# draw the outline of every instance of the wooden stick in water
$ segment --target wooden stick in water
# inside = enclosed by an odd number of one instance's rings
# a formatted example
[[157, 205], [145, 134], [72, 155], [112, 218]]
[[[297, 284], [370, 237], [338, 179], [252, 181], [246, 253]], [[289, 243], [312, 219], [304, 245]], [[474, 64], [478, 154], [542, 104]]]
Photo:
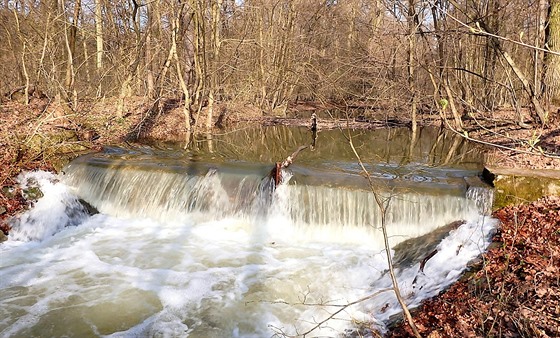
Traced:
[[301, 146], [294, 152], [283, 161], [281, 162], [276, 162], [275, 166], [274, 167], [271, 171], [269, 175], [269, 177], [273, 178], [275, 183], [275, 187], [282, 183], [281, 170], [290, 166], [300, 152], [308, 147], [307, 145], [305, 146]]

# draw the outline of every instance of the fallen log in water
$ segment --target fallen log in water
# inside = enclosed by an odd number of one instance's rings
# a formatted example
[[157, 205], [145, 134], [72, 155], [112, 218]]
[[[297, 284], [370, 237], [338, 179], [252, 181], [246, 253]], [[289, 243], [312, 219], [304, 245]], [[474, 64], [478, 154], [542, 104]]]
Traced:
[[305, 145], [307, 146], [301, 146], [294, 152], [283, 161], [281, 162], [276, 162], [276, 163], [274, 167], [270, 172], [268, 176], [274, 180], [274, 188], [280, 184], [282, 183], [282, 179], [281, 170], [291, 165], [299, 153], [301, 151], [307, 148], [309, 146]]
[[[416, 263], [420, 262], [422, 273], [424, 267], [429, 259], [431, 259], [437, 252], [437, 247], [442, 240], [448, 235], [450, 231], [454, 230], [465, 224], [465, 220], [458, 220], [438, 228], [431, 232], [422, 236], [405, 240], [394, 247], [394, 254], [393, 258], [395, 266], [399, 268], [409, 267]], [[418, 245], [417, 243], [422, 243], [422, 245]]]
[[435, 249], [430, 253], [421, 261], [419, 271], [423, 273], [426, 262], [436, 254], [437, 254], [438, 250], [436, 249]]
[[270, 172], [268, 176], [274, 180], [274, 185], [273, 190], [277, 186], [282, 183], [282, 179], [281, 170], [291, 165], [293, 161], [301, 151], [311, 146], [311, 150], [314, 150], [317, 136], [317, 117], [314, 112], [311, 117], [311, 124], [310, 128], [312, 132], [312, 137], [313, 137], [311, 145], [300, 146], [300, 147], [283, 161], [281, 162], [276, 162], [274, 168]]

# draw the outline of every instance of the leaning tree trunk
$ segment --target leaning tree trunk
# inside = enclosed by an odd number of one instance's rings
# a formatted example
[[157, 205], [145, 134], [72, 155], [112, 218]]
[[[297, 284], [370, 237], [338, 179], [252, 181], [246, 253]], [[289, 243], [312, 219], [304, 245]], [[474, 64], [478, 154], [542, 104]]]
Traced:
[[[495, 51], [502, 55], [504, 59], [511, 68], [521, 83], [524, 90], [527, 94], [535, 110], [536, 115], [535, 119], [539, 121], [543, 125], [547, 123], [547, 114], [535, 93], [535, 90], [533, 86], [529, 81], [521, 69], [516, 64], [511, 56], [503, 47], [500, 40], [496, 37], [495, 32], [489, 29], [485, 22], [482, 21], [479, 23], [482, 29], [481, 33], [487, 37]], [[560, 1], [560, 0], [553, 0], [556, 1]]]

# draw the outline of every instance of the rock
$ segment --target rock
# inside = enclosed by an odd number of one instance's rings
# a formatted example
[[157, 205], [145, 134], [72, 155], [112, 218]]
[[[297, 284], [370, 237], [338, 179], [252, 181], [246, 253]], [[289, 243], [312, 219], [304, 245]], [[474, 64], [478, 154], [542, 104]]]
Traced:
[[484, 168], [481, 175], [482, 180], [486, 183], [493, 187], [494, 187], [494, 180], [496, 179], [496, 175], [486, 168]]
[[6, 209], [4, 206], [0, 206], [0, 215], [4, 215], [2, 214], [6, 213], [7, 210]]
[[498, 175], [495, 181], [496, 191], [496, 196], [494, 206], [494, 208], [499, 208], [510, 205], [516, 205], [522, 203], [535, 201], [543, 196], [550, 195], [558, 195], [560, 192], [560, 180], [555, 178], [549, 178], [534, 176], [535, 177], [525, 176], [516, 176]]
[[15, 192], [16, 190], [14, 187], [10, 186], [4, 186], [6, 187], [2, 187], [2, 194], [7, 198], [14, 198], [16, 194]]
[[87, 214], [91, 216], [99, 213], [99, 211], [93, 206], [86, 201], [82, 199], [77, 200], [79, 201], [84, 208], [87, 213]]
[[1, 243], [8, 240], [8, 238], [1, 230], [0, 232], [0, 243]]
[[[10, 225], [9, 225], [3, 220], [4, 221], [0, 221], [0, 238], [3, 237], [7, 236], [9, 232], [11, 229]], [[0, 242], [7, 240], [7, 237], [2, 240], [0, 240]]]
[[30, 188], [23, 190], [23, 195], [25, 199], [30, 200], [38, 200], [39, 198], [43, 197], [43, 194], [41, 190], [37, 187], [30, 187]]

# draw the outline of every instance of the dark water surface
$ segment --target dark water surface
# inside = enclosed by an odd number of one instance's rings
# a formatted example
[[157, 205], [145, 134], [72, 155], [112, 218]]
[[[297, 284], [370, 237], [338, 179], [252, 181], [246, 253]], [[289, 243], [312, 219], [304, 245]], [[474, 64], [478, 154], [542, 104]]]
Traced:
[[[104, 154], [94, 155], [102, 161], [126, 160], [126, 165], [159, 166], [178, 171], [186, 170], [205, 172], [208, 167], [219, 164], [222, 170], [249, 172], [266, 176], [274, 163], [283, 160], [301, 146], [310, 146], [301, 151], [290, 168], [294, 175], [291, 183], [298, 183], [317, 185], [350, 186], [368, 188], [360, 166], [349, 144], [350, 137], [370, 176], [380, 179], [384, 188], [424, 189], [431, 188], [460, 192], [466, 189], [464, 177], [476, 176], [482, 172], [484, 156], [481, 146], [467, 142], [461, 137], [447, 131], [435, 128], [422, 128], [414, 138], [409, 129], [401, 128], [370, 130], [331, 130], [318, 132], [316, 139], [307, 127], [251, 127], [195, 140], [185, 151], [182, 144], [169, 144], [149, 142], [151, 147], [107, 148]], [[157, 163], [149, 163], [157, 156]]]

